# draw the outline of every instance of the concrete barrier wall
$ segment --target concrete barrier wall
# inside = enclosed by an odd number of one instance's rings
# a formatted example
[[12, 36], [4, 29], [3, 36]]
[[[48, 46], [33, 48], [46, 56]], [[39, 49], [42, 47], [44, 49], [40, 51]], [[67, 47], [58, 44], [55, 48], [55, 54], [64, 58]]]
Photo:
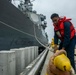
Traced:
[[18, 49], [24, 50], [24, 59], [23, 59], [25, 63], [24, 64], [24, 69], [28, 64], [27, 60], [28, 56], [28, 48], [24, 47], [26, 48], [20, 48]]
[[28, 66], [38, 55], [38, 47], [37, 46], [34, 46], [30, 47], [26, 47], [27, 51], [27, 56]]
[[22, 72], [25, 66], [25, 64], [24, 57], [25, 59], [24, 54], [24, 50], [18, 49], [11, 49], [11, 51], [15, 51], [16, 57], [16, 75], [19, 75], [20, 72]]
[[38, 47], [34, 46], [34, 50], [35, 58], [38, 56]]
[[38, 55], [38, 47], [36, 46], [32, 46], [30, 47], [20, 48], [14, 49], [10, 49], [10, 51], [0, 51], [0, 75], [19, 75], [24, 69], [24, 67], [25, 69], [27, 65], [28, 66]]
[[23, 71], [25, 67], [29, 65], [38, 55], [38, 47], [36, 46], [31, 46], [33, 47], [28, 47], [15, 49], [10, 49], [11, 51], [15, 51], [16, 57], [16, 75], [18, 75]]
[[15, 72], [15, 64], [16, 66], [15, 61], [15, 52], [13, 51], [0, 51], [0, 75], [16, 75]]

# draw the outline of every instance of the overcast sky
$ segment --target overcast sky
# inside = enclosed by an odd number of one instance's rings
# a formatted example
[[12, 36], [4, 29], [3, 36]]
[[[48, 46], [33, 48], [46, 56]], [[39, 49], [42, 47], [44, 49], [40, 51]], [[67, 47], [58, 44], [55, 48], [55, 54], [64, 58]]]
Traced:
[[49, 39], [49, 43], [50, 42], [52, 37], [53, 37], [53, 30], [52, 21], [50, 19], [50, 15], [53, 13], [57, 13], [61, 16], [65, 16], [69, 18], [72, 18], [72, 21], [75, 27], [76, 27], [76, 0], [35, 0], [33, 3], [33, 10], [36, 10], [39, 15], [40, 13], [45, 15], [46, 16], [47, 26], [46, 31], [48, 35]]

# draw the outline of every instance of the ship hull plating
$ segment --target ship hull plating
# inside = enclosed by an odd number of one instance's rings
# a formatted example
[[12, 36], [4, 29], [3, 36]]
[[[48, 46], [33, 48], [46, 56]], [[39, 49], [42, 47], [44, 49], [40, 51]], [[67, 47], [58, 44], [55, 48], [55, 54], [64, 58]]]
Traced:
[[34, 23], [26, 16], [28, 15], [23, 14], [20, 10], [15, 7], [15, 6], [8, 2], [8, 0], [0, 0], [0, 50], [5, 50], [5, 49], [9, 50], [11, 48], [28, 47], [26, 46], [37, 46], [41, 47], [42, 45], [36, 40], [39, 40], [42, 44], [46, 45], [48, 43], [48, 39], [47, 41], [46, 37], [44, 37], [40, 28], [36, 25], [34, 25]]

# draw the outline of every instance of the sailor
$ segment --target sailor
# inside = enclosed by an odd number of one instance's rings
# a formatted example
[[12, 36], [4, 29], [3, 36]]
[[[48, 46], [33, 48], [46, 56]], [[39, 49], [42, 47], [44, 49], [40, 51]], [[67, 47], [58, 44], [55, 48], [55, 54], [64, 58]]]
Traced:
[[[70, 59], [71, 63], [71, 64], [75, 71], [75, 66], [74, 57], [74, 53], [76, 38], [75, 33], [75, 29], [72, 23], [70, 18], [68, 19], [67, 20], [65, 16], [63, 17], [58, 17], [60, 16], [56, 13], [53, 13], [50, 18], [51, 18], [52, 22], [53, 22], [54, 30], [54, 42], [55, 44], [54, 51], [58, 50], [56, 49], [62, 50], [66, 50], [67, 54], [67, 57]], [[58, 43], [58, 42], [59, 38], [61, 42], [59, 43], [59, 47], [57, 47]]]

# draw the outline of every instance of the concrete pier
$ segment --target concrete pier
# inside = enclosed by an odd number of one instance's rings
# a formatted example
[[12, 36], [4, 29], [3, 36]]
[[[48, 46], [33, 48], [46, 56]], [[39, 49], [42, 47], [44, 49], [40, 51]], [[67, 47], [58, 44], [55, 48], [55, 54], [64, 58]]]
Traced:
[[15, 64], [16, 66], [15, 61], [15, 52], [13, 51], [0, 51], [0, 75], [16, 75], [15, 72]]

